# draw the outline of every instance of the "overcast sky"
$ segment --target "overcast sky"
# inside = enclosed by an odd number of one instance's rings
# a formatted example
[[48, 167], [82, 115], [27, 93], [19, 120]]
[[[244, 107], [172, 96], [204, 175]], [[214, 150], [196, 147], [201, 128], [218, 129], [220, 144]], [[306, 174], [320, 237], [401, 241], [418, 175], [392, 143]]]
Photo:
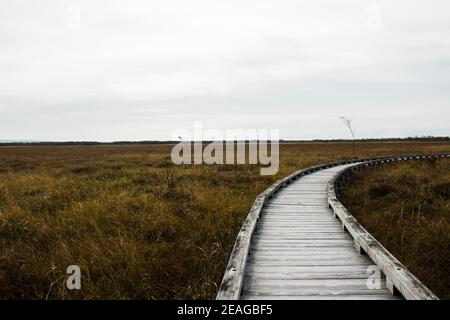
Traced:
[[63, 140], [168, 140], [175, 129], [192, 128], [194, 121], [202, 121], [206, 128], [279, 128], [282, 139], [347, 138], [349, 134], [339, 118], [342, 114], [352, 119], [358, 138], [424, 135], [450, 135], [450, 0], [343, 1], [227, 0], [161, 0], [123, 1], [101, 0], [74, 1], [56, 0], [0, 0], [0, 139]]

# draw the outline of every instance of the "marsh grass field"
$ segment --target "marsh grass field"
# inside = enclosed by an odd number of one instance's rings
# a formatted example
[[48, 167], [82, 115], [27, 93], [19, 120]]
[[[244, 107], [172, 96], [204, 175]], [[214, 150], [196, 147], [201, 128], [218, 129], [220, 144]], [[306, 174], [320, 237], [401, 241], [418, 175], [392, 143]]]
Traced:
[[343, 196], [343, 203], [365, 228], [437, 295], [441, 298], [450, 299], [450, 159], [419, 160], [379, 167], [363, 172], [358, 172], [344, 189]]
[[[280, 149], [280, 170], [276, 176], [261, 176], [258, 165], [199, 165], [173, 166], [170, 157], [171, 145], [37, 147], [0, 147], [0, 299], [211, 299], [215, 297], [236, 236], [256, 196], [276, 180], [302, 168], [313, 165], [352, 157], [352, 144], [343, 143], [311, 143], [281, 144]], [[406, 142], [360, 143], [356, 147], [358, 157], [411, 153], [416, 152], [428, 153], [450, 151], [450, 142]], [[67, 265], [80, 265], [82, 274], [82, 290], [68, 291], [65, 285]], [[438, 230], [443, 245], [448, 249], [448, 233]], [[416, 219], [426, 218], [423, 209]], [[410, 228], [417, 227], [417, 223], [411, 221]], [[404, 206], [410, 201], [405, 197]]]

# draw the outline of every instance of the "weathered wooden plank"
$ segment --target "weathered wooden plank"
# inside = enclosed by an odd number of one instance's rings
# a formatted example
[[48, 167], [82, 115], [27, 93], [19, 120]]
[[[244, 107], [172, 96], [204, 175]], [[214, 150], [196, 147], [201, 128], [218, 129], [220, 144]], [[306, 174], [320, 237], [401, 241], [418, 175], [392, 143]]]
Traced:
[[[279, 265], [286, 261], [285, 267], [295, 265], [299, 266], [308, 265], [312, 265], [321, 266], [325, 265], [330, 266], [341, 266], [344, 260], [348, 262], [352, 262], [350, 265], [373, 265], [373, 263], [368, 260], [361, 257], [355, 256], [349, 253], [345, 254], [335, 255], [315, 255], [317, 254], [308, 255], [298, 254], [290, 256], [275, 255], [265, 254], [259, 254], [259, 250], [258, 252], [250, 254], [248, 258], [248, 263], [259, 264], [259, 262], [263, 262], [267, 265]], [[308, 261], [314, 261], [314, 263], [306, 264], [304, 263]], [[322, 264], [321, 261], [327, 261], [326, 264]], [[333, 264], [332, 261], [336, 261], [336, 264]], [[348, 263], [344, 265], [348, 265]]]
[[354, 246], [336, 247], [318, 247], [314, 248], [306, 247], [283, 247], [275, 248], [270, 246], [260, 247], [251, 246], [252, 253], [259, 252], [275, 252], [281, 254], [311, 254], [315, 253], [320, 254], [323, 252], [325, 254], [327, 253], [331, 254], [342, 253], [344, 254], [348, 252], [354, 255], [355, 251]]
[[[264, 243], [262, 246], [268, 249], [279, 248], [279, 250], [293, 250], [293, 251], [301, 249], [308, 250], [316, 250], [322, 249], [335, 250], [339, 250], [342, 248], [351, 248], [355, 249], [354, 243], [350, 241], [346, 242], [341, 242], [343, 243], [333, 245], [333, 244], [310, 241], [311, 242], [292, 243], [272, 242]], [[261, 247], [261, 243], [252, 242], [252, 244], [250, 247], [252, 251], [254, 251]]]
[[385, 289], [370, 289], [359, 286], [339, 287], [307, 287], [281, 288], [269, 287], [248, 288], [244, 287], [243, 295], [262, 295], [266, 296], [270, 295], [277, 296], [293, 295], [302, 296], [300, 295], [308, 296], [315, 295], [319, 301], [321, 296], [336, 295], [369, 295], [378, 294], [376, 295], [384, 294], [388, 295], [389, 291]]
[[322, 187], [317, 189], [313, 189], [309, 187], [305, 187], [305, 189], [300, 191], [296, 191], [292, 189], [288, 189], [288, 187], [284, 188], [282, 192], [283, 193], [279, 193], [273, 197], [288, 195], [291, 196], [298, 196], [323, 195], [327, 196], [326, 188]]
[[337, 260], [339, 259], [332, 260], [318, 259], [296, 260], [293, 261], [289, 260], [285, 260], [277, 259], [279, 260], [271, 259], [273, 260], [256, 259], [249, 256], [249, 262], [256, 263], [262, 266], [350, 266], [356, 264], [369, 266], [374, 264], [368, 260], [352, 259], [345, 259]]
[[338, 222], [338, 220], [333, 219], [334, 217], [333, 215], [329, 213], [319, 212], [315, 212], [311, 213], [307, 212], [305, 213], [297, 213], [293, 214], [289, 213], [283, 213], [275, 214], [277, 213], [265, 214], [263, 215], [259, 218], [260, 222], [268, 221], [270, 220], [279, 221], [283, 219], [292, 220], [296, 222], [301, 223], [305, 221], [305, 219], [318, 218], [332, 222]]
[[303, 212], [316, 210], [316, 211], [320, 210], [323, 211], [322, 207], [324, 207], [328, 208], [328, 206], [322, 203], [314, 204], [316, 205], [307, 204], [303, 205], [297, 204], [290, 204], [274, 203], [270, 203], [263, 208], [268, 209], [283, 209], [294, 210], [297, 212]]
[[327, 222], [336, 222], [338, 221], [333, 219], [333, 215], [329, 214], [319, 213], [303, 213], [305, 214], [300, 213], [296, 215], [290, 215], [280, 214], [279, 216], [271, 215], [265, 215], [261, 216], [259, 220], [260, 220], [261, 223], [266, 222], [271, 222], [268, 220], [275, 220], [272, 222], [278, 222], [283, 221], [280, 219], [284, 219], [293, 220], [297, 223], [300, 224], [310, 221], [315, 220], [321, 220]]
[[303, 223], [293, 222], [288, 221], [282, 222], [284, 221], [276, 222], [264, 222], [259, 225], [257, 229], [269, 228], [287, 228], [291, 227], [292, 228], [296, 227], [315, 226], [336, 226], [336, 224], [332, 222], [316, 219], [314, 220], [310, 220]]
[[[317, 207], [313, 210], [303, 210], [299, 211], [294, 208], [288, 208], [282, 209], [278, 211], [274, 211], [272, 208], [268, 208], [268, 210], [266, 210], [261, 214], [260, 218], [275, 217], [298, 217], [304, 214], [306, 215], [309, 214], [317, 214], [324, 215], [321, 217], [333, 217], [333, 215], [329, 210], [328, 212], [326, 207]], [[303, 220], [298, 218], [298, 222], [302, 222]]]
[[290, 233], [309, 232], [317, 233], [318, 232], [330, 232], [334, 233], [337, 232], [342, 233], [342, 228], [343, 227], [330, 224], [331, 225], [315, 225], [313, 229], [312, 227], [306, 225], [300, 226], [293, 226], [289, 227], [289, 226], [284, 227], [274, 226], [266, 226], [262, 227], [262, 226], [258, 227], [257, 232], [261, 231], [274, 232]]
[[315, 213], [317, 214], [297, 214], [293, 215], [289, 214], [281, 214], [281, 212], [279, 216], [271, 215], [264, 215], [259, 218], [259, 224], [271, 222], [276, 223], [287, 221], [290, 222], [294, 222], [301, 225], [302, 224], [306, 225], [313, 220], [322, 220], [326, 223], [339, 223], [340, 221], [331, 214]]
[[278, 217], [268, 216], [262, 217], [258, 220], [260, 225], [274, 223], [287, 223], [287, 224], [291, 223], [302, 224], [307, 225], [306, 221], [322, 220], [325, 222], [335, 223], [340, 221], [338, 221], [325, 215], [317, 214], [311, 214], [313, 215], [305, 214], [306, 215], [301, 214], [297, 217], [282, 216]]
[[342, 232], [341, 224], [329, 223], [331, 224], [319, 225], [309, 225], [307, 224], [300, 226], [274, 227], [266, 226], [259, 225], [257, 230], [259, 231], [260, 230], [276, 232], [328, 232], [326, 231], [332, 232], [339, 231], [337, 232]]
[[292, 219], [288, 218], [282, 219], [262, 219], [258, 225], [258, 230], [261, 227], [266, 227], [280, 225], [284, 225], [287, 227], [293, 227], [297, 226], [304, 227], [309, 227], [313, 228], [318, 226], [316, 225], [321, 223], [328, 224], [328, 226], [332, 226], [337, 227], [342, 224], [336, 223], [338, 221], [333, 221], [322, 219], [319, 217], [306, 217], [308, 216], [302, 218], [306, 220], [299, 223], [297, 219]]
[[265, 255], [253, 254], [248, 257], [250, 262], [257, 264], [261, 263], [265, 263], [270, 265], [283, 264], [284, 266], [295, 265], [305, 265], [305, 263], [309, 263], [306, 265], [325, 265], [324, 262], [327, 265], [347, 265], [373, 265], [373, 262], [369, 261], [366, 257], [362, 256], [357, 256], [348, 254], [346, 255], [343, 254], [339, 255], [295, 255], [291, 256], [269, 255]]
[[287, 210], [274, 210], [270, 209], [264, 210], [261, 214], [260, 218], [281, 217], [293, 217], [295, 218], [301, 215], [313, 214], [317, 214], [328, 215], [332, 216], [331, 212], [329, 210], [328, 212], [326, 208], [317, 208], [314, 210], [302, 211], [300, 212], [287, 208]]
[[338, 228], [340, 227], [335, 225], [330, 227], [324, 227], [320, 228], [320, 227], [313, 228], [309, 226], [299, 227], [295, 228], [291, 227], [291, 228], [287, 227], [283, 228], [269, 227], [267, 226], [258, 228], [255, 233], [255, 236], [262, 236], [266, 235], [270, 236], [272, 234], [276, 234], [276, 236], [280, 238], [284, 236], [289, 236], [290, 238], [292, 234], [299, 236], [306, 236], [308, 235], [317, 236], [321, 234], [328, 236], [328, 234], [338, 234], [342, 236], [348, 237], [350, 235], [342, 232], [342, 228]]
[[274, 219], [261, 219], [258, 225], [258, 229], [265, 228], [274, 227], [278, 224], [279, 225], [284, 225], [278, 229], [286, 230], [289, 228], [297, 228], [304, 229], [306, 228], [315, 229], [321, 226], [330, 228], [334, 228], [338, 227], [342, 225], [339, 220], [328, 220], [322, 219], [322, 221], [315, 219], [309, 219], [309, 221], [300, 221], [300, 222], [295, 219], [287, 217], [288, 218], [281, 218], [280, 220]]
[[304, 296], [298, 295], [248, 295], [244, 294], [241, 298], [243, 300], [399, 300], [401, 297], [394, 296], [387, 291], [383, 294], [366, 294], [344, 295], [343, 294], [337, 295], [309, 295], [311, 296], [303, 295]]
[[308, 199], [288, 200], [283, 200], [275, 199], [267, 206], [270, 208], [275, 205], [280, 205], [288, 207], [297, 207], [295, 206], [301, 207], [305, 206], [316, 207], [318, 206], [323, 207], [328, 207], [327, 204], [322, 201], [315, 199]]
[[283, 192], [273, 197], [272, 203], [275, 203], [277, 200], [282, 199], [303, 199], [308, 200], [312, 199], [317, 200], [325, 200], [327, 199], [327, 195], [325, 192], [321, 193], [315, 192], [317, 193], [303, 194], [295, 194], [287, 193]]
[[350, 235], [342, 232], [340, 233], [306, 233], [288, 234], [288, 233], [281, 235], [273, 234], [263, 231], [259, 231], [254, 234], [253, 239], [257, 241], [260, 240], [268, 241], [273, 240], [280, 241], [289, 240], [331, 240], [352, 239]]
[[[317, 215], [309, 216], [311, 215], [303, 215], [297, 218], [293, 217], [281, 217], [278, 219], [275, 217], [267, 217], [261, 218], [259, 222], [258, 227], [271, 225], [282, 224], [290, 226], [298, 225], [301, 226], [310, 226], [314, 227], [314, 221], [319, 223], [323, 223], [332, 225], [336, 226], [340, 225], [338, 220], [330, 219], [329, 217]], [[312, 223], [311, 225], [308, 223]]]
[[283, 258], [290, 259], [299, 259], [303, 260], [313, 258], [333, 259], [342, 258], [352, 258], [354, 257], [361, 258], [361, 256], [355, 256], [355, 252], [350, 250], [343, 252], [340, 250], [335, 250], [334, 252], [330, 251], [326, 251], [310, 250], [306, 252], [300, 253], [301, 252], [286, 251], [270, 250], [272, 251], [264, 250], [256, 250], [251, 253], [252, 257], [264, 258], [271, 259]]
[[290, 206], [292, 207], [288, 207], [273, 205], [269, 206], [266, 206], [263, 211], [262, 214], [270, 213], [275, 214], [289, 213], [293, 213], [297, 214], [302, 213], [329, 212], [327, 208], [323, 209], [325, 208], [312, 207], [302, 206], [300, 212], [297, 208]]
[[325, 192], [326, 192], [326, 186], [318, 185], [320, 186], [310, 186], [304, 185], [306, 186], [299, 186], [295, 188], [290, 186], [283, 189], [283, 193], [286, 191], [287, 194], [312, 194], [317, 192], [317, 193], [321, 194]]
[[296, 245], [316, 244], [331, 245], [329, 246], [344, 245], [349, 243], [353, 244], [353, 242], [349, 240], [345, 239], [317, 239], [306, 240], [302, 239], [277, 239], [275, 238], [271, 239], [258, 238], [251, 240], [255, 245], [260, 244], [262, 245], [267, 244], [277, 244], [281, 246], [284, 245], [293, 245], [298, 244]]
[[[247, 267], [246, 273], [250, 273], [254, 275], [273, 274], [271, 275], [284, 274], [299, 274], [312, 273], [321, 274], [334, 273], [338, 274], [349, 273], [355, 274], [360, 273], [364, 273], [368, 274], [370, 270], [367, 265], [357, 265], [357, 264], [349, 266], [337, 266], [333, 265], [329, 266], [264, 266], [252, 263], [249, 263]], [[370, 266], [374, 266], [373, 264]]]
[[[319, 279], [259, 279], [255, 280], [252, 278], [247, 278], [243, 289], [251, 289], [255, 290], [269, 288], [276, 290], [290, 290], [298, 288], [310, 288], [317, 287], [318, 290], [332, 288], [358, 288], [362, 290], [366, 289], [371, 290], [377, 290], [375, 289], [370, 289], [367, 283], [367, 279]], [[385, 279], [380, 279], [381, 285], [386, 291]]]
[[319, 273], [311, 272], [300, 273], [296, 272], [287, 272], [281, 273], [277, 272], [275, 275], [272, 273], [259, 273], [257, 274], [249, 272], [246, 273], [246, 278], [258, 281], [266, 279], [279, 280], [295, 280], [318, 279], [366, 279], [367, 281], [368, 274], [364, 272], [358, 272], [360, 273], [352, 272], [341, 271], [339, 272], [323, 272]]
[[310, 238], [323, 238], [329, 236], [334, 239], [347, 239], [348, 235], [343, 233], [338, 227], [334, 230], [328, 230], [330, 229], [320, 230], [306, 229], [294, 231], [290, 230], [281, 230], [275, 231], [271, 230], [263, 229], [258, 230], [255, 234], [256, 237], [260, 237], [267, 236], [273, 238], [273, 237], [280, 238], [295, 238], [300, 239], [312, 237]]
[[327, 207], [326, 206], [326, 197], [322, 198], [316, 198], [296, 197], [282, 197], [275, 199], [269, 204], [272, 205], [276, 205], [297, 206], [318, 206], [318, 205]]

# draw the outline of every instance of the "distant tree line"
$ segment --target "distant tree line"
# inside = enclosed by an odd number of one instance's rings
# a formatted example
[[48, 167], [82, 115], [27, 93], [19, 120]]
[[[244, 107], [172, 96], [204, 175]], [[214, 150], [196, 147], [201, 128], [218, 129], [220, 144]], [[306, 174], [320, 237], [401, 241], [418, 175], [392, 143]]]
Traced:
[[[86, 141], [76, 141], [54, 142], [43, 141], [41, 142], [0, 142], [0, 146], [90, 146], [113, 145], [147, 145], [170, 144], [175, 144], [181, 142], [169, 140], [165, 141], [153, 140], [147, 140], [145, 141], [120, 141], [108, 142]], [[450, 136], [414, 136], [416, 137], [396, 138], [375, 138], [355, 139], [355, 141], [362, 142], [393, 142], [430, 141], [436, 142], [441, 141], [450, 141]], [[286, 143], [309, 142], [352, 142], [352, 139], [324, 139], [302, 140], [282, 140], [279, 142]], [[209, 143], [213, 141], [202, 141], [205, 143]], [[247, 139], [245, 142], [249, 142]], [[239, 142], [244, 142], [243, 140]]]
[[111, 145], [144, 145], [167, 144], [174, 144], [180, 141], [123, 141], [107, 142], [85, 141], [75, 141], [55, 142], [51, 142], [43, 141], [41, 142], [0, 142], [0, 146], [88, 146]]
[[[355, 139], [355, 141], [362, 142], [389, 142], [400, 141], [404, 142], [413, 141], [450, 141], [450, 136], [414, 136], [416, 137], [394, 138], [396, 137], [390, 138], [365, 138]], [[295, 140], [301, 142], [306, 142], [310, 141], [315, 142], [352, 142], [352, 139], [315, 139], [311, 140]], [[291, 140], [285, 140], [290, 141]]]

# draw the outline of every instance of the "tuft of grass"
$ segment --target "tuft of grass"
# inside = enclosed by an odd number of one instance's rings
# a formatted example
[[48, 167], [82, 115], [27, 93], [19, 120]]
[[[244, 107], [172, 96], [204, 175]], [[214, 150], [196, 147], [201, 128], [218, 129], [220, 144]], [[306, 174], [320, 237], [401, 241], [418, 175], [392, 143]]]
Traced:
[[364, 172], [357, 172], [343, 192], [343, 203], [365, 228], [414, 274], [437, 295], [441, 298], [450, 299], [450, 199], [449, 195], [450, 175], [450, 159], [445, 159], [420, 160], [380, 167]]
[[[15, 147], [0, 147], [0, 298], [7, 299], [210, 299], [215, 297], [237, 234], [256, 196], [276, 180], [297, 170], [313, 165], [352, 157], [352, 143], [301, 143], [280, 145], [280, 172], [274, 176], [260, 176], [259, 167], [254, 165], [198, 165], [174, 166], [170, 161], [171, 145], [129, 146]], [[359, 157], [416, 152], [441, 152], [450, 149], [449, 143], [393, 143], [361, 143], [356, 146]], [[79, 265], [82, 273], [82, 290], [68, 291], [65, 285], [67, 265]]]

